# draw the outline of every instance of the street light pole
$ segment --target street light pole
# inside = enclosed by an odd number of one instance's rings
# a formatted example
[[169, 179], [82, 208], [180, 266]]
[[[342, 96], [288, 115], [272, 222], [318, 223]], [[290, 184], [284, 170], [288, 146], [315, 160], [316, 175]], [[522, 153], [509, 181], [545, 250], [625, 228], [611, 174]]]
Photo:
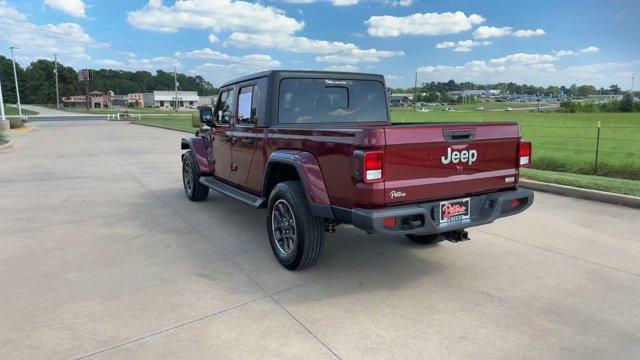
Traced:
[[57, 109], [60, 109], [59, 96], [58, 74], [57, 61], [57, 54], [54, 55], [55, 62], [54, 71], [55, 75], [56, 95], [56, 99]]
[[175, 95], [175, 110], [177, 113], [178, 109], [178, 89], [177, 74], [175, 64], [173, 68], [174, 72], [174, 77]]
[[13, 68], [15, 83], [16, 89], [17, 105], [19, 114], [19, 118], [22, 119], [21, 105], [19, 93], [19, 89], [17, 75], [15, 61], [14, 50], [20, 49], [16, 47], [11, 46], [10, 49], [12, 57]]

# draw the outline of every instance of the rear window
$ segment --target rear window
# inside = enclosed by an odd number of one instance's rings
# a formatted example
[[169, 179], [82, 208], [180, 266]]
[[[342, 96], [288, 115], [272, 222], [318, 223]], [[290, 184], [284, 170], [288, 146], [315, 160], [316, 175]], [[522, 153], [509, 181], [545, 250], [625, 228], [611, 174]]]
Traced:
[[381, 82], [370, 80], [307, 79], [295, 79], [284, 79], [280, 82], [278, 123], [295, 123], [299, 124], [308, 123], [338, 123], [361, 122], [373, 122], [388, 121], [384, 86]]

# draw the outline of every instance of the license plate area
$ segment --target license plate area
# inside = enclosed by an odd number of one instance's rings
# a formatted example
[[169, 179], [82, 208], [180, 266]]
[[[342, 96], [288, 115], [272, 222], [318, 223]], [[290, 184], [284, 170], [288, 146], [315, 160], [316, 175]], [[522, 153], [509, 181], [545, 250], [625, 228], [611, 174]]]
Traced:
[[444, 201], [440, 202], [439, 209], [439, 220], [440, 224], [445, 224], [462, 221], [464, 220], [468, 220], [470, 216], [470, 198], [463, 198], [461, 199], [457, 199]]

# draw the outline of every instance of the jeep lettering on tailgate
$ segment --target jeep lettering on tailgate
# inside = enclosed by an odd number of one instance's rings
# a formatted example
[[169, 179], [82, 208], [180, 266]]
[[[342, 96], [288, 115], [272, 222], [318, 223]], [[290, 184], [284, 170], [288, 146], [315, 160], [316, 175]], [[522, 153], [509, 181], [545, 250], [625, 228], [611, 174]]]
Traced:
[[456, 163], [462, 162], [463, 163], [468, 163], [468, 165], [472, 165], [476, 160], [478, 155], [476, 150], [464, 150], [460, 152], [458, 151], [453, 151], [450, 146], [447, 151], [447, 155], [441, 157], [441, 161], [443, 164]]

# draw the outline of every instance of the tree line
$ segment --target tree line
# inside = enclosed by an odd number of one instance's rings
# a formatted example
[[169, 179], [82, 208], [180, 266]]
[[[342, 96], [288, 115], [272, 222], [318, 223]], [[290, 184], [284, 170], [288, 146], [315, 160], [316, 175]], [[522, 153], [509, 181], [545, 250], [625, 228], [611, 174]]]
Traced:
[[[144, 92], [152, 92], [156, 90], [174, 90], [174, 74], [158, 69], [154, 75], [148, 71], [131, 71], [104, 69], [92, 70], [94, 82], [90, 87], [90, 91], [97, 90], [103, 92], [112, 91], [116, 94], [124, 94]], [[16, 63], [16, 70], [21, 99], [21, 103], [46, 104], [56, 104], [56, 97], [54, 67], [54, 61], [39, 59], [25, 68]], [[84, 94], [84, 85], [78, 81], [77, 69], [58, 63], [58, 76], [60, 97], [64, 97]], [[16, 95], [12, 64], [12, 60], [0, 55], [0, 78], [5, 103], [16, 103]], [[192, 91], [197, 91], [199, 95], [215, 95], [218, 90], [200, 75], [190, 76], [183, 74], [177, 74], [179, 90]]]

